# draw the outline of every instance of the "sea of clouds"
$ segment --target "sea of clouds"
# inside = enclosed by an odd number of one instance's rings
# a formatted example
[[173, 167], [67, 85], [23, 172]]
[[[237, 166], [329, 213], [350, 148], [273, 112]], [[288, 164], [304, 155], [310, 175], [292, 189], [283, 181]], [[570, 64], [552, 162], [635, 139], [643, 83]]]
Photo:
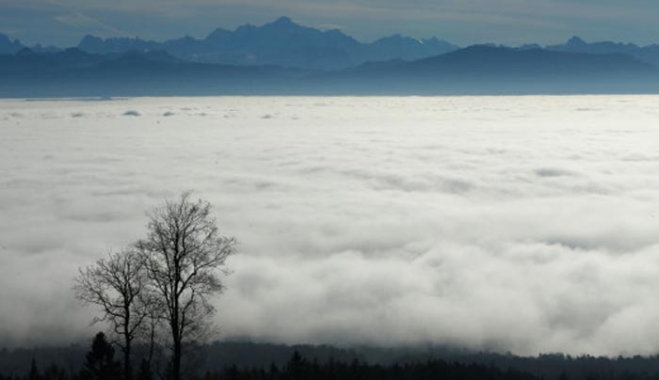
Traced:
[[89, 326], [95, 310], [77, 303], [70, 290], [78, 269], [145, 236], [146, 211], [187, 189], [212, 203], [222, 233], [238, 238], [240, 252], [227, 261], [233, 273], [225, 279], [227, 290], [217, 301], [220, 338], [244, 337], [268, 342], [391, 345], [442, 344], [526, 354], [560, 351], [575, 354], [655, 354], [659, 348], [659, 96], [598, 96], [534, 97], [340, 98], [149, 98], [102, 100], [2, 100], [0, 108], [0, 346], [63, 344], [90, 337], [100, 326]]

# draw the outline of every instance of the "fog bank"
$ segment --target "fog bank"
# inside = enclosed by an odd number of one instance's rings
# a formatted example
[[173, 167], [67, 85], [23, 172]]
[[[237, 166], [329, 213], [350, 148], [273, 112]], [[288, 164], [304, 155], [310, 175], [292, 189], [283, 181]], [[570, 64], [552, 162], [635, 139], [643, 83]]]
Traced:
[[94, 310], [80, 306], [72, 297], [71, 284], [79, 268], [144, 236], [147, 210], [186, 189], [213, 203], [221, 231], [238, 239], [240, 253], [228, 261], [234, 273], [226, 279], [227, 291], [217, 301], [220, 338], [242, 337], [274, 342], [390, 345], [439, 343], [525, 354], [560, 351], [575, 354], [653, 354], [659, 352], [659, 296], [659, 155], [655, 146], [659, 138], [659, 96], [577, 96], [563, 97], [311, 98], [146, 98], [99, 101], [0, 101], [0, 303], [0, 346], [64, 343], [91, 336], [100, 326], [89, 326]]

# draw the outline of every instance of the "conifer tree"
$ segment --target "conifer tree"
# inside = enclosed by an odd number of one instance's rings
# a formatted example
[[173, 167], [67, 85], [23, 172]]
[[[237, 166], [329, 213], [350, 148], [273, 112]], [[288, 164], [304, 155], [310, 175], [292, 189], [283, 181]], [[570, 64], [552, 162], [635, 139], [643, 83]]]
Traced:
[[91, 349], [86, 355], [84, 364], [84, 368], [82, 373], [82, 377], [89, 380], [116, 380], [120, 378], [121, 368], [119, 362], [114, 359], [114, 349], [111, 344], [107, 341], [104, 333], [100, 332], [96, 334], [96, 335], [92, 343]]

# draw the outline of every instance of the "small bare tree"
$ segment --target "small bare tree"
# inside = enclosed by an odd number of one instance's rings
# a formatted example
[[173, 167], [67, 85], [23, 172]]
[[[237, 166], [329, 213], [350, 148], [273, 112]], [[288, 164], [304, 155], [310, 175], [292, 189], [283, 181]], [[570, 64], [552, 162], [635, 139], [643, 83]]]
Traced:
[[117, 343], [122, 350], [124, 357], [124, 378], [128, 380], [132, 379], [131, 351], [133, 343], [140, 331], [143, 323], [148, 315], [148, 305], [144, 303], [142, 298], [146, 293], [146, 279], [143, 262], [140, 255], [134, 250], [126, 250], [116, 253], [110, 253], [107, 259], [100, 259], [94, 265], [79, 270], [79, 274], [75, 281], [74, 290], [76, 298], [85, 303], [99, 306], [102, 310], [102, 316], [95, 318], [94, 322], [107, 321], [115, 333], [122, 338]]
[[209, 296], [221, 292], [223, 288], [219, 275], [228, 273], [225, 267], [225, 259], [234, 252], [236, 242], [234, 238], [220, 235], [215, 219], [211, 216], [211, 204], [203, 200], [191, 201], [189, 193], [185, 193], [175, 200], [168, 200], [149, 214], [148, 232], [146, 238], [137, 242], [136, 247], [141, 253], [149, 280], [150, 287], [162, 304], [165, 322], [171, 335], [172, 361], [172, 379], [177, 380], [181, 378], [181, 361], [185, 347], [198, 340], [203, 340], [203, 334], [209, 324], [209, 318], [215, 311], [209, 300]]

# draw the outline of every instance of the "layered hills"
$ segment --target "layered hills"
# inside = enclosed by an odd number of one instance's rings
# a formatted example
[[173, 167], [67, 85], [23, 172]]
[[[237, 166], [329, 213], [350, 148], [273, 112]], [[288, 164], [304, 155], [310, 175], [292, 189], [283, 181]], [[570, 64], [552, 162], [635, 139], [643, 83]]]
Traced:
[[422, 40], [396, 35], [380, 39], [371, 43], [362, 43], [338, 30], [323, 31], [297, 24], [285, 17], [261, 26], [244, 25], [233, 31], [218, 28], [203, 39], [188, 37], [161, 42], [149, 41], [137, 38], [102, 38], [86, 35], [76, 47], [63, 50], [38, 46], [29, 48], [0, 34], [0, 97], [60, 96], [200, 95], [245, 94], [362, 94], [367, 95], [426, 94], [629, 93], [659, 93], [659, 76], [656, 65], [659, 61], [659, 46], [653, 45], [644, 47], [610, 42], [587, 43], [575, 36], [564, 44], [551, 46], [527, 45], [516, 48], [493, 45], [478, 45], [462, 48], [434, 37]]

